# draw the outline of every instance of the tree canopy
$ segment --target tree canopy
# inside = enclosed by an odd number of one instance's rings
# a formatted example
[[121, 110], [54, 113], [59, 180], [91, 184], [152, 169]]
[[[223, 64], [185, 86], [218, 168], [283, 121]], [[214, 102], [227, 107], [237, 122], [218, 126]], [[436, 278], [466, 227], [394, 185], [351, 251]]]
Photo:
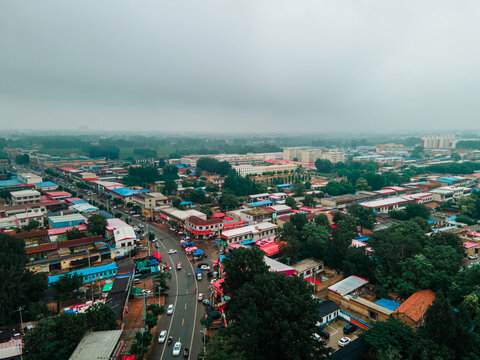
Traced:
[[98, 214], [93, 214], [88, 218], [87, 229], [90, 234], [95, 235], [103, 235], [105, 232], [105, 227], [106, 227], [108, 223], [106, 217], [102, 215]]

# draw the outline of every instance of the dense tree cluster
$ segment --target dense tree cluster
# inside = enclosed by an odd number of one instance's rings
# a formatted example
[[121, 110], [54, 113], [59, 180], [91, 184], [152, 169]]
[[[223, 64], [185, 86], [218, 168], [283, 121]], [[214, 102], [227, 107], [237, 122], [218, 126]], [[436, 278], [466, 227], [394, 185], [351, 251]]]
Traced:
[[128, 169], [128, 173], [122, 180], [125, 185], [130, 186], [144, 186], [149, 183], [152, 183], [161, 179], [158, 169], [152, 166], [143, 166], [141, 167], [131, 167]]
[[438, 164], [430, 165], [423, 169], [423, 171], [434, 173], [449, 174], [460, 175], [467, 174], [471, 174], [475, 172], [478, 168], [479, 164], [474, 162], [464, 162], [462, 163], [442, 163]]
[[2, 326], [19, 322], [18, 314], [17, 310], [19, 306], [24, 306], [23, 317], [24, 321], [36, 320], [40, 316], [46, 313], [46, 308], [44, 304], [39, 301], [47, 287], [47, 279], [44, 273], [34, 274], [24, 268], [27, 260], [23, 241], [14, 238], [4, 234], [0, 234], [0, 274], [0, 286], [2, 290], [0, 293], [0, 324]]
[[226, 177], [223, 185], [223, 189], [229, 190], [237, 196], [245, 196], [253, 194], [266, 192], [267, 188], [266, 184], [262, 183], [258, 183], [254, 181], [249, 177], [242, 177], [235, 171], [231, 169]]
[[214, 158], [204, 157], [200, 158], [197, 162], [196, 167], [199, 171], [206, 171], [206, 172], [218, 174], [222, 176], [226, 176], [231, 167], [230, 163], [227, 161], [223, 161], [221, 162]]
[[32, 360], [67, 360], [73, 352], [83, 337], [89, 329], [96, 331], [115, 330], [117, 326], [114, 313], [111, 308], [107, 305], [100, 303], [92, 306], [83, 314], [62, 314], [44, 319], [36, 323], [35, 327], [27, 332], [25, 336], [25, 343], [24, 352], [25, 358]]
[[323, 359], [328, 352], [322, 342], [316, 340], [313, 335], [316, 330], [316, 323], [318, 319], [315, 302], [312, 298], [308, 285], [304, 280], [297, 277], [289, 277], [269, 271], [263, 260], [264, 253], [257, 249], [239, 249], [231, 252], [224, 262], [225, 275], [224, 292], [231, 297], [226, 306], [226, 315], [230, 325], [216, 333], [207, 345], [207, 359], [211, 360], [230, 359], [247, 360], [254, 359]]

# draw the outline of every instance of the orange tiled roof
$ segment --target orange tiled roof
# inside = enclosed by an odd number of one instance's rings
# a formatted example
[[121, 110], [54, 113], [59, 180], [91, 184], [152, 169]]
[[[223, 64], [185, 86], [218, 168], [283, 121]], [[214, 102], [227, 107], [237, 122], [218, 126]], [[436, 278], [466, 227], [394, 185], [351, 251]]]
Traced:
[[414, 322], [418, 322], [425, 313], [430, 305], [432, 304], [435, 298], [435, 293], [431, 290], [421, 290], [414, 293], [397, 308], [393, 313], [402, 313], [411, 318]]

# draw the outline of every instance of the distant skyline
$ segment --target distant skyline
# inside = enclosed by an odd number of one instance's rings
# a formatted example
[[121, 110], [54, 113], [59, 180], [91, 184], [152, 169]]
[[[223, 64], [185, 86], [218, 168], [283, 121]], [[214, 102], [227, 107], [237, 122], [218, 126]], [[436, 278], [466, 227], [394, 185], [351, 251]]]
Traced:
[[2, 131], [13, 129], [77, 130], [86, 125], [89, 131], [124, 131], [147, 132], [257, 134], [271, 136], [278, 134], [371, 134], [459, 132], [469, 130], [479, 132], [480, 102], [476, 99], [480, 85], [479, 50], [475, 43], [480, 34], [480, 2], [470, 1], [458, 3], [431, 1], [418, 2], [352, 1], [335, 2], [306, 0], [302, 1], [206, 1], [159, 2], [148, 0], [140, 2], [114, 1], [69, 3], [60, 0], [22, 3], [14, 0], [4, 0], [0, 4], [0, 123]]

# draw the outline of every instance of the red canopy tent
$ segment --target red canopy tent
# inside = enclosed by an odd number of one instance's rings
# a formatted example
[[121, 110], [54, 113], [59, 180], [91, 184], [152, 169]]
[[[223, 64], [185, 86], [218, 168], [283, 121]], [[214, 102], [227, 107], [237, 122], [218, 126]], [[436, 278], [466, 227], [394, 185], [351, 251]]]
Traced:
[[157, 260], [162, 259], [163, 257], [159, 252], [155, 252], [153, 255]]

